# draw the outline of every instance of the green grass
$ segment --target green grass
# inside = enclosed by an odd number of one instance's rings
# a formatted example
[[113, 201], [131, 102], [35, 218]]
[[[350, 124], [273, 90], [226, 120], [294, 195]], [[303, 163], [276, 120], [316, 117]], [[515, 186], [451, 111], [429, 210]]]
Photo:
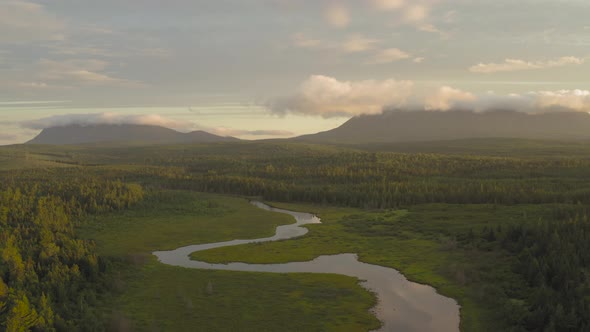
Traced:
[[376, 328], [381, 324], [368, 310], [375, 304], [375, 297], [361, 287], [356, 278], [331, 274], [280, 274], [198, 270], [167, 266], [158, 262], [149, 253], [155, 250], [171, 249], [189, 244], [223, 241], [238, 238], [258, 238], [274, 234], [275, 226], [295, 222], [290, 216], [261, 210], [241, 198], [179, 191], [150, 193], [145, 202], [127, 211], [91, 217], [82, 222], [79, 230], [83, 237], [95, 240], [101, 254], [128, 263], [115, 265], [118, 271], [114, 283], [120, 293], [110, 301], [105, 302], [102, 309], [109, 318], [114, 329], [129, 328], [136, 330], [176, 331], [364, 331]]
[[19, 147], [4, 147], [0, 149], [0, 171], [24, 169], [37, 168], [63, 167], [68, 165], [55, 162], [50, 156], [45, 155], [28, 153]]
[[390, 211], [367, 211], [298, 204], [286, 204], [274, 203], [275, 206], [300, 211], [308, 211], [318, 214], [322, 219], [322, 224], [308, 225], [310, 232], [302, 238], [275, 242], [213, 249], [192, 254], [191, 258], [211, 262], [280, 263], [294, 261], [306, 261], [325, 254], [358, 253], [361, 261], [398, 269], [410, 280], [434, 286], [438, 291], [459, 301], [461, 307], [461, 328], [465, 331], [492, 331], [497, 327], [490, 313], [493, 309], [486, 302], [480, 281], [482, 272], [489, 278], [517, 284], [519, 280], [511, 280], [510, 266], [511, 258], [494, 251], [459, 249], [454, 245], [453, 235], [473, 229], [476, 233], [489, 225], [499, 225], [526, 220], [536, 220], [551, 212], [551, 206], [446, 205], [442, 204], [418, 205], [408, 210]]
[[127, 281], [123, 295], [117, 299], [117, 306], [124, 316], [131, 320], [133, 326], [138, 330], [175, 331], [365, 331], [379, 326], [379, 322], [368, 312], [375, 300], [373, 296], [360, 288], [356, 279], [339, 275], [321, 274], [283, 274], [195, 270], [166, 266], [155, 262], [151, 262], [141, 268], [125, 275]]
[[90, 218], [84, 222], [84, 226], [79, 230], [82, 236], [96, 241], [101, 255], [123, 255], [131, 253], [147, 253], [158, 250], [169, 250], [192, 244], [216, 242], [238, 238], [247, 239], [273, 235], [276, 226], [295, 222], [290, 216], [261, 210], [252, 206], [246, 199], [207, 194], [178, 191], [164, 191], [151, 194], [138, 206], [126, 211]]

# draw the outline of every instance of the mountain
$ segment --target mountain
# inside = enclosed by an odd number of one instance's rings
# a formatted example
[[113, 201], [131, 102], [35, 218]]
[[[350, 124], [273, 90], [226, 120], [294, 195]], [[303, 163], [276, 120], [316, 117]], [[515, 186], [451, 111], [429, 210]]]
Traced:
[[423, 141], [448, 140], [471, 138], [514, 138], [537, 139], [590, 139], [590, 114], [581, 112], [567, 112], [536, 114], [529, 114], [512, 111], [492, 111], [480, 113], [465, 111], [389, 111], [379, 115], [366, 115], [354, 117], [339, 127], [325, 132], [297, 137], [295, 140], [315, 142], [342, 143], [381, 143]]
[[86, 126], [78, 125], [71, 125], [59, 127], [53, 127], [44, 129], [39, 135], [26, 144], [41, 144], [64, 145], [96, 143], [109, 142], [129, 143], [152, 144], [200, 143], [232, 141], [237, 141], [238, 139], [231, 137], [225, 137], [219, 136], [202, 131], [196, 131], [188, 133], [183, 133], [167, 128], [158, 126], [125, 124], [119, 125], [104, 124], [100, 125], [90, 125]]

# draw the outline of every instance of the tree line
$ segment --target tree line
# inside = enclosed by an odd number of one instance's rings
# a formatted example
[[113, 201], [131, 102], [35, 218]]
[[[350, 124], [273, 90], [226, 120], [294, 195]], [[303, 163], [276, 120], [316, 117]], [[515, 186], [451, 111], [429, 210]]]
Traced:
[[108, 264], [96, 254], [94, 244], [76, 237], [74, 226], [78, 218], [86, 214], [110, 211], [127, 207], [143, 199], [143, 188], [136, 184], [125, 184], [120, 181], [101, 179], [80, 174], [70, 181], [64, 181], [64, 173], [58, 176], [47, 173], [39, 177], [43, 172], [25, 172], [16, 177], [7, 178], [0, 187], [0, 329], [11, 332], [32, 330], [37, 331], [52, 331], [93, 330], [95, 324], [100, 324], [103, 320], [96, 316], [93, 307], [104, 288], [105, 274]]

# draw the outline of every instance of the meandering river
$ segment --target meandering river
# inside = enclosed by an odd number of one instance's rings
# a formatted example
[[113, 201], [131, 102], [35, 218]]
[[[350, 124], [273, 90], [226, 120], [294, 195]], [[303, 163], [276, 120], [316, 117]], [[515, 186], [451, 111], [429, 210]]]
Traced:
[[311, 261], [280, 264], [250, 264], [244, 263], [212, 264], [204, 262], [191, 260], [189, 255], [194, 252], [221, 247], [232, 246], [249, 243], [264, 242], [293, 238], [306, 234], [308, 229], [300, 226], [308, 224], [321, 223], [320, 219], [312, 214], [285, 210], [271, 207], [259, 202], [252, 202], [256, 206], [266, 210], [288, 214], [295, 218], [296, 223], [288, 225], [278, 226], [274, 236], [260, 239], [240, 240], [186, 246], [170, 251], [158, 251], [153, 253], [163, 264], [192, 268], [239, 271], [248, 271], [282, 273], [294, 273], [298, 272], [315, 273], [335, 273], [359, 278], [363, 287], [377, 294], [379, 303], [372, 309], [383, 325], [378, 331], [424, 332], [429, 331], [445, 332], [449, 331], [459, 331], [459, 307], [455, 300], [440, 295], [432, 287], [411, 282], [395, 269], [359, 262], [356, 254], [343, 254], [324, 256], [320, 256]]

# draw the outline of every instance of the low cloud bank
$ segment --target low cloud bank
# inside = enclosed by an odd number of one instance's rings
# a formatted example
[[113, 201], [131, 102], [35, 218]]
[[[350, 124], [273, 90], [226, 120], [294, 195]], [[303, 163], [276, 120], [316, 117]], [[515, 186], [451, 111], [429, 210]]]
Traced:
[[562, 112], [590, 112], [590, 91], [577, 89], [575, 90], [537, 91], [533, 91], [523, 94], [516, 94], [500, 95], [492, 92], [481, 95], [472, 100], [454, 100], [450, 108], [466, 109], [478, 111], [484, 111], [498, 109], [519, 111], [529, 113]]
[[25, 128], [39, 130], [52, 127], [60, 127], [72, 125], [76, 125], [87, 126], [103, 124], [119, 125], [128, 124], [145, 125], [162, 126], [181, 130], [188, 129], [192, 125], [187, 125], [187, 123], [166, 118], [156, 114], [144, 115], [122, 115], [117, 113], [108, 112], [104, 113], [74, 114], [57, 115], [35, 120], [21, 122], [21, 126]]
[[224, 136], [276, 136], [280, 137], [295, 136], [295, 133], [289, 131], [283, 130], [247, 130], [237, 129], [222, 127], [214, 128], [208, 130], [204, 128], [204, 130], [217, 135]]
[[448, 86], [444, 86], [426, 91], [416, 91], [413, 81], [400, 81], [392, 79], [384, 80], [340, 81], [335, 78], [321, 75], [313, 75], [301, 84], [297, 92], [290, 96], [281, 97], [267, 102], [266, 106], [274, 113], [282, 115], [290, 113], [323, 116], [321, 117], [354, 116], [369, 114], [379, 114], [385, 109], [398, 109], [403, 108], [445, 111], [450, 110], [461, 110], [484, 111], [500, 109], [534, 113], [565, 111], [590, 112], [590, 91], [578, 89], [574, 90], [540, 91], [533, 91], [522, 94], [512, 94], [502, 95], [491, 92], [478, 95]]
[[[39, 119], [21, 122], [19, 124], [21, 127], [34, 130], [41, 130], [47, 128], [68, 126], [73, 125], [88, 126], [105, 124], [114, 125], [146, 125], [166, 127], [185, 132], [189, 131], [202, 130], [214, 134], [222, 136], [273, 136], [282, 137], [296, 135], [292, 132], [284, 130], [248, 130], [223, 127], [206, 127], [198, 125], [192, 122], [174, 120], [156, 114], [142, 115], [124, 115], [116, 113], [108, 112], [107, 113], [73, 114], [57, 115]], [[0, 135], [0, 140], [9, 138]]]

